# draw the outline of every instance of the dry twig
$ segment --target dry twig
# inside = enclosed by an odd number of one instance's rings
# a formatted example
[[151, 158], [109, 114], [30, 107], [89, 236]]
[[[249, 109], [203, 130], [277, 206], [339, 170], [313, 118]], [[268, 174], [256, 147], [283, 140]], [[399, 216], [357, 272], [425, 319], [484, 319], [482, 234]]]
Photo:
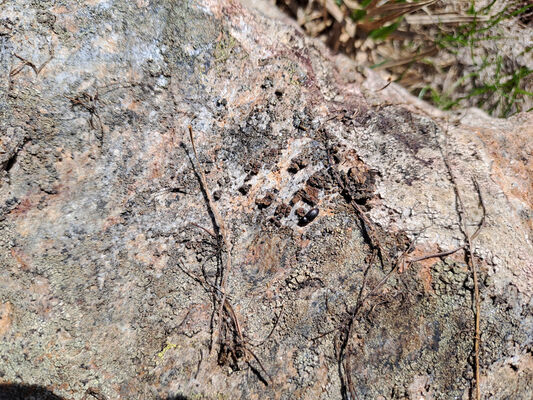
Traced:
[[[219, 290], [222, 294], [222, 298], [220, 302], [218, 314], [218, 324], [213, 343], [216, 343], [218, 336], [220, 336], [224, 308], [226, 304], [226, 293], [225, 289], [228, 275], [231, 269], [231, 254], [224, 222], [218, 210], [214, 205], [214, 201], [208, 187], [206, 176], [201, 166], [194, 141], [194, 137], [191, 124], [188, 128], [191, 142], [197, 165], [196, 167], [201, 181], [202, 190], [207, 201], [210, 212], [213, 218], [216, 237], [220, 244], [222, 245], [226, 255], [225, 260], [221, 269], [220, 285]], [[238, 327], [238, 321], [234, 324]]]
[[107, 400], [107, 397], [101, 393], [100, 389], [93, 387], [89, 387], [86, 391], [82, 399], [83, 400], [89, 400], [89, 396], [97, 400]]
[[52, 46], [50, 49], [50, 54], [49, 58], [38, 67], [32, 62], [15, 53], [13, 55], [23, 62], [17, 66], [10, 71], [9, 75], [12, 77], [20, 73], [22, 69], [26, 66], [28, 66], [32, 68], [37, 77], [47, 64], [53, 59], [54, 55], [54, 50]]
[[70, 100], [73, 106], [80, 106], [88, 112], [90, 116], [89, 121], [90, 127], [96, 130], [97, 128], [94, 122], [95, 117], [98, 123], [99, 135], [95, 135], [99, 142], [101, 147], [103, 143], [104, 133], [104, 129], [102, 121], [97, 109], [99, 98], [98, 88], [94, 95], [85, 92], [75, 97], [64, 96]]
[[[326, 140], [326, 151], [330, 170], [341, 191], [343, 196], [353, 208], [360, 223], [363, 235], [371, 250], [371, 254], [368, 262], [363, 274], [363, 280], [361, 284], [355, 306], [351, 310], [348, 317], [341, 326], [320, 336], [324, 336], [335, 331], [340, 333], [335, 339], [336, 356], [338, 363], [339, 376], [341, 383], [341, 392], [344, 399], [357, 399], [351, 371], [351, 361], [352, 349], [351, 340], [356, 317], [368, 298], [374, 294], [388, 279], [397, 268], [398, 261], [381, 282], [376, 285], [366, 296], [364, 294], [368, 274], [377, 256], [383, 269], [385, 268], [384, 253], [375, 224], [368, 218], [361, 207], [354, 199], [345, 186], [334, 163], [331, 148], [331, 139], [326, 129], [322, 129]], [[323, 125], [336, 117], [333, 117], [323, 122]]]
[[[382, 267], [385, 267], [385, 259], [384, 261], [385, 254], [382, 249], [382, 248], [375, 225], [366, 215], [364, 211], [361, 207], [352, 197], [350, 193], [349, 194], [335, 166], [332, 155], [331, 146], [331, 139], [326, 129], [323, 130], [327, 143], [326, 144], [326, 149], [328, 160], [330, 170], [341, 191], [341, 195], [346, 198], [354, 210], [361, 224], [363, 234], [366, 240], [373, 252], [376, 251], [381, 263]], [[323, 123], [333, 119], [334, 118], [330, 118]], [[351, 196], [349, 200], [347, 196]]]
[[[255, 353], [249, 348], [243, 335], [240, 323], [227, 295], [226, 288], [227, 281], [231, 268], [231, 250], [229, 237], [222, 217], [215, 205], [207, 183], [205, 174], [201, 166], [196, 148], [192, 127], [189, 124], [188, 131], [196, 162], [196, 169], [201, 185], [201, 189], [205, 197], [214, 228], [214, 234], [207, 229], [195, 224], [193, 224], [217, 239], [219, 249], [217, 253], [220, 258], [220, 266], [217, 279], [214, 285], [207, 283], [201, 283], [205, 288], [207, 284], [214, 295], [215, 302], [218, 306], [217, 328], [213, 333], [210, 357], [214, 355], [214, 344], [219, 343], [218, 356], [218, 362], [223, 365], [229, 357], [234, 367], [238, 368], [238, 359], [244, 357], [245, 361], [263, 383], [268, 384], [261, 374], [250, 362], [250, 357], [255, 360], [270, 381], [270, 376]], [[232, 339], [226, 338], [226, 333], [232, 333]], [[190, 276], [197, 281], [201, 279], [191, 274]], [[226, 257], [221, 257], [223, 252]]]
[[437, 141], [447, 171], [455, 193], [457, 210], [459, 218], [459, 227], [465, 239], [465, 244], [456, 248], [451, 250], [424, 256], [406, 261], [410, 264], [422, 260], [450, 255], [460, 250], [465, 250], [465, 255], [469, 266], [472, 272], [474, 287], [474, 360], [475, 386], [475, 400], [481, 400], [480, 381], [480, 366], [479, 357], [481, 337], [480, 326], [480, 316], [481, 316], [479, 287], [477, 267], [474, 255], [472, 249], [472, 243], [477, 237], [485, 224], [487, 211], [483, 199], [480, 187], [476, 179], [472, 177], [472, 181], [477, 194], [480, 206], [482, 210], [482, 216], [475, 232], [471, 236], [468, 232], [467, 227], [467, 219], [466, 210], [457, 181], [450, 164], [448, 158], [439, 142]]
[[[448, 161], [447, 157], [444, 157], [444, 162], [449, 173], [450, 179], [453, 185], [457, 200], [458, 211], [460, 222], [460, 228], [465, 238], [466, 244], [464, 247], [466, 251], [468, 265], [470, 266], [473, 275], [474, 291], [474, 305], [475, 311], [474, 322], [474, 357], [475, 389], [475, 400], [481, 400], [480, 383], [480, 372], [479, 353], [481, 336], [480, 329], [480, 300], [477, 267], [472, 249], [472, 243], [474, 235], [468, 235], [467, 226], [466, 209], [454, 174]], [[486, 210], [478, 183], [473, 177], [473, 183], [478, 195], [479, 200], [483, 213], [482, 218], [475, 233], [475, 237], [483, 227], [485, 222]]]
[[274, 332], [277, 326], [281, 316], [283, 312], [284, 305], [282, 305], [281, 309], [278, 315], [277, 315], [272, 328], [268, 335], [258, 344], [253, 344], [254, 347], [258, 347], [263, 345], [263, 344], [267, 342]]
[[[404, 262], [407, 252], [411, 250], [413, 244], [400, 256], [395, 260], [392, 267], [385, 277], [365, 294], [367, 286], [367, 277], [377, 257], [383, 269], [389, 264], [389, 260], [383, 260], [386, 255], [383, 249], [377, 229], [375, 225], [366, 215], [362, 208], [347, 191], [345, 186], [334, 163], [331, 148], [331, 139], [328, 134], [327, 130], [324, 129], [329, 168], [343, 195], [354, 210], [360, 222], [363, 235], [370, 247], [371, 253], [366, 267], [363, 273], [363, 278], [355, 305], [349, 313], [348, 318], [344, 321], [342, 325], [333, 330], [320, 335], [317, 339], [337, 331], [340, 333], [335, 339], [336, 356], [338, 363], [339, 377], [341, 381], [341, 390], [343, 399], [357, 399], [354, 383], [352, 379], [351, 358], [353, 354], [353, 347], [351, 343], [355, 322], [359, 313], [369, 299], [376, 294], [378, 290], [382, 287]], [[324, 123], [334, 118], [334, 117], [325, 121]]]

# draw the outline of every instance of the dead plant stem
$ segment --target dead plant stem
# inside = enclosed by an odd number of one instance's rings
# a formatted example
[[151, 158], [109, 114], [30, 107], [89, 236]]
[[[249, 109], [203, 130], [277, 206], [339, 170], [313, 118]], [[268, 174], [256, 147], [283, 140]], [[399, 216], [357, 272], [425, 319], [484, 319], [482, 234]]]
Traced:
[[[231, 270], [231, 253], [230, 242], [223, 218], [215, 206], [211, 193], [208, 186], [206, 177], [200, 162], [196, 148], [192, 127], [190, 124], [188, 127], [190, 139], [196, 161], [196, 166], [204, 194], [207, 201], [209, 210], [214, 220], [214, 235], [208, 230], [196, 224], [193, 224], [213, 236], [217, 239], [218, 245], [225, 254], [224, 260], [221, 260], [220, 277], [220, 284], [214, 293], [219, 293], [220, 298], [219, 302], [217, 328], [213, 333], [212, 344], [209, 356], [210, 358], [214, 356], [215, 348], [217, 343], [222, 347], [222, 328], [226, 331], [227, 325], [224, 324], [224, 318], [226, 314], [233, 325], [233, 333], [236, 338], [236, 345], [244, 351], [245, 357], [247, 363], [265, 384], [269, 384], [251, 364], [249, 356], [256, 360], [262, 370], [271, 381], [270, 376], [255, 353], [247, 346], [241, 327], [240, 323], [233, 307], [229, 301], [226, 290], [227, 280]], [[235, 360], [239, 357], [236, 350], [231, 344], [229, 347]]]
[[466, 251], [468, 264], [472, 272], [474, 291], [474, 358], [475, 394], [475, 400], [481, 400], [480, 379], [480, 364], [479, 359], [481, 334], [480, 331], [480, 313], [481, 315], [478, 276], [476, 261], [472, 249], [472, 245], [473, 239], [477, 236], [484, 225], [486, 217], [486, 210], [478, 183], [474, 178], [472, 180], [478, 196], [480, 205], [483, 211], [482, 218], [474, 235], [468, 235], [467, 226], [466, 209], [454, 174], [452, 170], [447, 157], [443, 151], [443, 159], [452, 183], [455, 193], [457, 201], [457, 209], [459, 217], [460, 228], [465, 238], [466, 244], [463, 246]]
[[[208, 204], [210, 210], [214, 217], [217, 239], [222, 241], [226, 255], [223, 266], [221, 269], [221, 281], [219, 291], [223, 294], [219, 305], [217, 327], [213, 340], [213, 343], [217, 343], [220, 335], [223, 318], [224, 308], [227, 302], [226, 295], [226, 288], [227, 278], [231, 270], [231, 256], [228, 237], [225, 227], [224, 221], [218, 210], [215, 206], [211, 193], [208, 186], [206, 177], [200, 162], [196, 148], [192, 127], [190, 124], [188, 127], [191, 143], [195, 157], [199, 175]], [[236, 327], [239, 327], [234, 311], [231, 316], [235, 318]], [[214, 345], [211, 349], [211, 357], [214, 352]], [[228, 308], [233, 311], [232, 307]]]

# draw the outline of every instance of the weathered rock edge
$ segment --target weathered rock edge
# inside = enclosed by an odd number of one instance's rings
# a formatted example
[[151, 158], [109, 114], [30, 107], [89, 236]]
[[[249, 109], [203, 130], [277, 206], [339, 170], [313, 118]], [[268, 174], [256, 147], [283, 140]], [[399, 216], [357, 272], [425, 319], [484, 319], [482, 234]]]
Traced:
[[[324, 138], [325, 131], [352, 199], [362, 206], [377, 230], [391, 260], [411, 243], [414, 257], [462, 245], [454, 190], [442, 158], [446, 154], [464, 200], [469, 221], [478, 222], [482, 214], [472, 177], [480, 184], [488, 219], [473, 248], [480, 270], [482, 308], [481, 387], [484, 397], [526, 399], [533, 389], [532, 327], [531, 144], [533, 117], [525, 113], [508, 120], [493, 120], [475, 109], [453, 116], [434, 110], [393, 85], [386, 86], [366, 70], [363, 76], [346, 58], [333, 56], [318, 42], [306, 38], [288, 22], [260, 2], [249, 8], [234, 1], [151, 2], [147, 0], [34, 1], [16, 0], [2, 5], [0, 36], [1, 116], [0, 271], [0, 383], [43, 386], [65, 398], [81, 399], [89, 386], [111, 399], [198, 398], [266, 398], [339, 399], [341, 394], [333, 334], [323, 335], [344, 322], [361, 286], [369, 252], [358, 218], [331, 177]], [[472, 378], [472, 279], [461, 252], [447, 258], [426, 260], [394, 274], [358, 316], [353, 333], [352, 379], [359, 398], [467, 398]], [[238, 370], [208, 360], [211, 297], [190, 277], [216, 274], [211, 236], [193, 224], [212, 230], [210, 217], [191, 163], [187, 127], [190, 123], [195, 131], [200, 160], [231, 237], [233, 270], [228, 278], [228, 293], [246, 339], [272, 379], [268, 387], [241, 361]], [[367, 277], [368, 288], [380, 282], [387, 272], [374, 265]], [[300, 217], [314, 207], [321, 209], [317, 219], [303, 224]]]

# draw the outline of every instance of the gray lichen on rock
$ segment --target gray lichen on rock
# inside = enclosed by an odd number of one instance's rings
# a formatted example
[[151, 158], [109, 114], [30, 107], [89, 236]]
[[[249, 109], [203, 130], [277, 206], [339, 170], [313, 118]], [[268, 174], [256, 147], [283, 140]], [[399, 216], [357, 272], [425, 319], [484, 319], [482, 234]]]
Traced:
[[[16, 0], [3, 5], [3, 27], [0, 31], [1, 120], [0, 165], [3, 170], [0, 192], [0, 383], [45, 386], [62, 397], [80, 399], [89, 387], [98, 387], [107, 398], [274, 398], [339, 399], [342, 391], [334, 340], [356, 302], [363, 280], [368, 291], [389, 274], [393, 262], [375, 263], [364, 278], [372, 248], [351, 202], [358, 204], [375, 227], [386, 260], [392, 261], [413, 245], [412, 258], [462, 245], [454, 191], [443, 161], [442, 147], [453, 166], [473, 225], [482, 214], [470, 178], [478, 179], [488, 211], [487, 222], [472, 249], [479, 266], [482, 305], [481, 388], [486, 397], [526, 399], [533, 389], [532, 318], [531, 199], [528, 188], [527, 136], [533, 125], [530, 114], [499, 122], [468, 110], [462, 120], [421, 105], [393, 85], [380, 92], [372, 90], [384, 86], [369, 73], [365, 81], [351, 62], [328, 51], [288, 24], [235, 1], [169, 1], [127, 0], [49, 1]], [[352, 335], [351, 373], [359, 398], [464, 398], [472, 383], [473, 320], [472, 279], [462, 251], [447, 258], [425, 260], [394, 272], [357, 314]], [[232, 265], [226, 289], [248, 345], [264, 367], [271, 383], [256, 360], [220, 365], [209, 356], [213, 295], [193, 278], [211, 279], [218, 273], [216, 237], [195, 167], [187, 127], [193, 126], [199, 160], [230, 236]], [[321, 210], [314, 220], [301, 224], [301, 218], [315, 206]], [[38, 74], [20, 58], [39, 66], [53, 56]], [[344, 193], [331, 172], [338, 170]]]

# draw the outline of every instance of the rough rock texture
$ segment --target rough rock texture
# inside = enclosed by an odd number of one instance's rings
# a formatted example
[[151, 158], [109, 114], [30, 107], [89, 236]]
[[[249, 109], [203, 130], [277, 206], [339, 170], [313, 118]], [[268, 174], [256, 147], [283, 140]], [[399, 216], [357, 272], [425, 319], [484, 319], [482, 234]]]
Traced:
[[[0, 203], [0, 393], [9, 384], [39, 385], [66, 399], [81, 399], [91, 386], [110, 399], [204, 398], [213, 399], [339, 399], [342, 392], [337, 356], [338, 327], [344, 327], [357, 300], [371, 251], [369, 238], [349, 200], [359, 205], [370, 219], [383, 251], [384, 267], [373, 260], [365, 281], [365, 295], [378, 286], [356, 317], [352, 333], [351, 378], [359, 399], [460, 399], [469, 397], [473, 373], [473, 281], [463, 252], [401, 266], [380, 286], [398, 256], [411, 246], [407, 259], [462, 246], [456, 194], [444, 161], [448, 160], [466, 209], [471, 234], [483, 215], [472, 179], [478, 181], [487, 212], [486, 224], [472, 246], [480, 274], [481, 312], [481, 390], [485, 399], [528, 399], [533, 389], [533, 291], [531, 157], [532, 114], [496, 121], [473, 109], [456, 116], [433, 110], [394, 85], [386, 86], [366, 70], [364, 77], [346, 58], [331, 56], [324, 47], [297, 30], [262, 3], [252, 2], [257, 9], [229, 0], [168, 1], [130, 0], [16, 0], [1, 4], [0, 49], [1, 176]], [[217, 320], [210, 283], [217, 272], [217, 245], [210, 232], [214, 229], [193, 163], [194, 157], [186, 126], [191, 124], [216, 209], [222, 214], [231, 242], [232, 269], [228, 271], [227, 292], [250, 352], [236, 361], [210, 355], [211, 319]], [[316, 206], [320, 214], [310, 222], [301, 217]], [[341, 191], [333, 172], [339, 173], [345, 190]]]

